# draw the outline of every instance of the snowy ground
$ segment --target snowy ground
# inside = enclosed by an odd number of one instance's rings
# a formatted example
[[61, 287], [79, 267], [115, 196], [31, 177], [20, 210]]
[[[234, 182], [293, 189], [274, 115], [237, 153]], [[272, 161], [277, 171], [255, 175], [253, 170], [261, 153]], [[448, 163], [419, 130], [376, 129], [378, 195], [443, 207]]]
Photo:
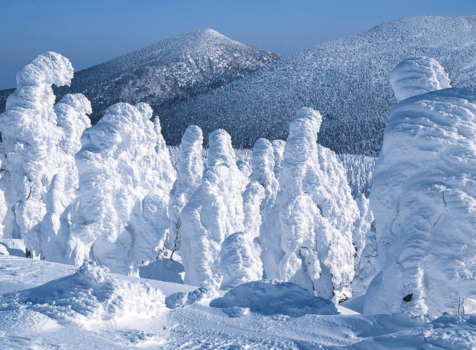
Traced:
[[[476, 316], [443, 316], [431, 322], [423, 319], [411, 319], [402, 314], [386, 315], [361, 315], [345, 307], [337, 307], [341, 314], [329, 316], [311, 315], [292, 317], [277, 314], [266, 316], [251, 312], [241, 317], [231, 318], [220, 309], [209, 307], [209, 300], [204, 300], [188, 307], [165, 311], [150, 319], [143, 319], [135, 317], [124, 317], [114, 322], [106, 321], [93, 327], [66, 321], [60, 317], [49, 317], [25, 305], [20, 308], [12, 308], [5, 296], [0, 301], [0, 342], [2, 349], [121, 349], [130, 348], [189, 349], [327, 349], [345, 348], [370, 349], [470, 349], [476, 347]], [[0, 293], [17, 292], [44, 284], [52, 280], [71, 275], [78, 269], [72, 266], [10, 256], [0, 256]], [[178, 292], [189, 292], [196, 288], [185, 285], [149, 280], [150, 285], [161, 290], [165, 296]], [[115, 275], [120, 281], [146, 281], [143, 279]], [[347, 305], [355, 309], [359, 307], [357, 300]]]

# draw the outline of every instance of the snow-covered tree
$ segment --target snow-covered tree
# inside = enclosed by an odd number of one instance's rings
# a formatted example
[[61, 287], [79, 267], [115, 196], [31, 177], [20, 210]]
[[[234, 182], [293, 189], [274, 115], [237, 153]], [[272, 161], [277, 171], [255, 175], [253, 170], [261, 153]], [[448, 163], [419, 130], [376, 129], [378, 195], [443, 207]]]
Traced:
[[11, 218], [11, 222], [5, 226], [4, 237], [23, 238], [28, 248], [37, 256], [41, 254], [43, 245], [41, 231], [41, 223], [47, 211], [47, 194], [54, 177], [57, 173], [58, 145], [63, 131], [57, 125], [57, 117], [53, 108], [55, 100], [52, 85], [60, 86], [69, 85], [73, 75], [73, 68], [66, 58], [56, 53], [46, 52], [36, 58], [17, 73], [17, 88], [13, 94], [8, 97], [5, 111], [0, 117], [1, 130], [5, 155], [2, 164], [5, 174], [5, 197], [8, 207], [7, 217]]
[[352, 286], [352, 291], [354, 296], [365, 294], [367, 287], [375, 276], [379, 271], [378, 266], [376, 245], [375, 236], [375, 231], [372, 231], [372, 224], [374, 220], [373, 214], [369, 207], [369, 201], [362, 192], [358, 192], [356, 200], [359, 210], [360, 216], [355, 223], [353, 231], [353, 242], [355, 250], [355, 255], [354, 264], [356, 274]]
[[282, 165], [283, 157], [284, 157], [285, 141], [281, 140], [274, 140], [272, 141], [271, 141], [273, 148], [274, 158], [275, 164], [274, 171], [276, 179], [279, 179]]
[[243, 203], [241, 195], [244, 181], [243, 176], [237, 167], [234, 151], [231, 144], [231, 137], [226, 131], [219, 129], [211, 133], [209, 139], [209, 147], [207, 165], [203, 175], [202, 182], [182, 211], [180, 232], [182, 239], [180, 251], [186, 274], [184, 283], [194, 285], [203, 285], [218, 288], [222, 280], [219, 270], [219, 253], [223, 242], [230, 234], [243, 231]]
[[204, 167], [202, 156], [203, 135], [201, 130], [198, 126], [192, 125], [185, 130], [179, 149], [177, 164], [177, 178], [174, 184], [170, 195], [169, 212], [170, 225], [168, 242], [167, 243], [167, 248], [173, 251], [179, 249], [180, 243], [179, 230], [181, 225], [180, 214], [190, 198], [200, 185], [203, 173]]
[[309, 108], [300, 108], [290, 124], [290, 133], [286, 143], [281, 173], [279, 180], [280, 189], [274, 206], [267, 220], [267, 237], [261, 241], [263, 249], [262, 256], [266, 277], [292, 282], [314, 291], [320, 296], [337, 301], [350, 297], [351, 293], [350, 284], [354, 275], [354, 264], [353, 255], [355, 251], [352, 245], [352, 233], [353, 225], [358, 216], [358, 209], [347, 183], [344, 170], [333, 152], [317, 145], [317, 136], [322, 120], [320, 113]]
[[219, 268], [220, 273], [223, 279], [221, 283], [221, 289], [227, 289], [235, 287], [243, 283], [262, 279], [263, 272], [259, 254], [260, 250], [258, 245], [254, 240], [250, 240], [250, 233], [240, 232], [229, 235], [222, 244], [219, 256], [220, 263]]
[[93, 257], [116, 273], [135, 273], [138, 264], [155, 259], [158, 250], [164, 243], [169, 225], [167, 210], [169, 195], [175, 175], [169, 158], [169, 154], [161, 135], [158, 117], [151, 123], [152, 111], [148, 105], [141, 103], [134, 107], [124, 103], [118, 103], [108, 109], [104, 117], [95, 125], [85, 131], [82, 137], [82, 147], [76, 156], [79, 178], [78, 198], [72, 208], [72, 224], [67, 254], [71, 262], [80, 265], [85, 258]]
[[41, 225], [41, 232], [42, 254], [46, 260], [64, 262], [69, 229], [71, 223], [70, 216], [70, 204], [74, 201], [79, 182], [78, 173], [75, 162], [75, 155], [81, 148], [81, 135], [91, 124], [88, 115], [92, 112], [89, 100], [82, 94], [65, 95], [59, 103], [55, 105], [54, 110], [57, 116], [57, 124], [61, 132], [56, 154], [56, 166], [57, 172], [54, 176], [46, 196], [46, 213]]
[[278, 183], [274, 175], [274, 161], [273, 148], [270, 142], [265, 139], [258, 139], [254, 144], [251, 162], [253, 171], [249, 181], [243, 194], [244, 228], [244, 232], [236, 233], [226, 239], [222, 246], [220, 254], [220, 268], [223, 278], [221, 289], [234, 287], [241, 283], [248, 282], [254, 280], [261, 279], [263, 274], [262, 263], [260, 259], [260, 255], [261, 249], [257, 243], [259, 239], [262, 222], [267, 215], [274, 204], [278, 188]]
[[430, 92], [428, 90], [448, 87], [448, 77], [434, 59], [421, 58], [404, 61], [391, 72], [391, 82], [399, 102], [392, 110], [385, 133], [384, 142], [374, 173], [370, 204], [375, 216], [378, 255], [381, 271], [369, 286], [364, 307], [364, 312], [409, 312], [417, 314], [428, 313], [438, 315], [444, 312], [455, 313], [458, 309], [458, 298], [464, 298], [466, 313], [476, 312], [475, 274], [476, 270], [474, 228], [476, 224], [475, 208], [476, 204], [476, 93], [459, 89], [447, 89]]

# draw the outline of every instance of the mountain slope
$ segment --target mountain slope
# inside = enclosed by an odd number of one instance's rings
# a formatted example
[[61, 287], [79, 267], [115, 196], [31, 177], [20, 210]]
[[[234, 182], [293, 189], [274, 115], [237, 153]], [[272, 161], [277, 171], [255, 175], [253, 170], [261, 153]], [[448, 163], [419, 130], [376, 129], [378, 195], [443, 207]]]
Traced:
[[[155, 112], [160, 114], [163, 107], [169, 107], [178, 101], [204, 93], [247, 75], [280, 59], [279, 55], [248, 46], [230, 39], [211, 29], [201, 29], [196, 31], [184, 34], [164, 40], [76, 73], [70, 87], [65, 87], [55, 90], [58, 101], [65, 93], [83, 93], [92, 102], [93, 112], [91, 119], [94, 124], [103, 115], [106, 108], [117, 102], [127, 102], [131, 103], [144, 102], [150, 103]], [[0, 99], [0, 111], [5, 107]], [[5, 90], [0, 96], [7, 95]]]
[[424, 55], [436, 58], [449, 73], [454, 87], [472, 87], [476, 77], [476, 16], [451, 18], [439, 17], [421, 17], [407, 18], [383, 24], [357, 36], [324, 43], [279, 61], [242, 79], [180, 104], [170, 109], [162, 117], [172, 124], [164, 126], [164, 135], [169, 144], [177, 144], [186, 125], [199, 122], [205, 134], [217, 128], [224, 128], [233, 136], [234, 146], [249, 148], [258, 137], [274, 138], [286, 138], [289, 122], [298, 107], [307, 106], [319, 110], [324, 117], [319, 143], [340, 153], [353, 153], [374, 156], [379, 152], [385, 127], [390, 109], [396, 102], [388, 82], [389, 72], [403, 59]]

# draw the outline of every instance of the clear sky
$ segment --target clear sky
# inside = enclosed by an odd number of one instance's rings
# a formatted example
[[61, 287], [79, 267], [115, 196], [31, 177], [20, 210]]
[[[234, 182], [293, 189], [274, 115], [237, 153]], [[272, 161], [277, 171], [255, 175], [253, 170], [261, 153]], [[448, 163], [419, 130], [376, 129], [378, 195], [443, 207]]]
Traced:
[[384, 22], [408, 16], [431, 15], [449, 16], [476, 15], [476, 0], [274, 0], [60, 0], [0, 0], [0, 88], [15, 87], [15, 73], [39, 54], [49, 50], [58, 52], [69, 58], [77, 70], [97, 64], [125, 53], [172, 36], [202, 28], [212, 28], [235, 40], [287, 56], [325, 41], [358, 34]]

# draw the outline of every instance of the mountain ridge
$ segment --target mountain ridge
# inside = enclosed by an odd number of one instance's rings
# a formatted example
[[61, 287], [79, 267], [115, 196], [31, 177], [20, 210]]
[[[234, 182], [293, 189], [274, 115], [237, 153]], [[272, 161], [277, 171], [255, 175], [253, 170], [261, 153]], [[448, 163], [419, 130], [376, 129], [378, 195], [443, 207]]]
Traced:
[[438, 60], [449, 73], [455, 87], [474, 88], [476, 80], [476, 60], [472, 53], [476, 48], [476, 16], [456, 17], [441, 17], [424, 16], [406, 18], [384, 23], [358, 35], [323, 43], [278, 61], [239, 80], [177, 105], [166, 112], [165, 119], [175, 122], [164, 130], [166, 140], [171, 144], [176, 144], [181, 133], [179, 122], [187, 124], [200, 116], [205, 135], [217, 128], [225, 128], [232, 135], [235, 147], [251, 147], [255, 139], [262, 137], [273, 139], [286, 139], [289, 122], [297, 109], [304, 106], [319, 110], [324, 118], [319, 143], [337, 152], [377, 156], [380, 149], [384, 130], [390, 110], [396, 102], [388, 81], [389, 72], [401, 61], [409, 57], [430, 56]]

